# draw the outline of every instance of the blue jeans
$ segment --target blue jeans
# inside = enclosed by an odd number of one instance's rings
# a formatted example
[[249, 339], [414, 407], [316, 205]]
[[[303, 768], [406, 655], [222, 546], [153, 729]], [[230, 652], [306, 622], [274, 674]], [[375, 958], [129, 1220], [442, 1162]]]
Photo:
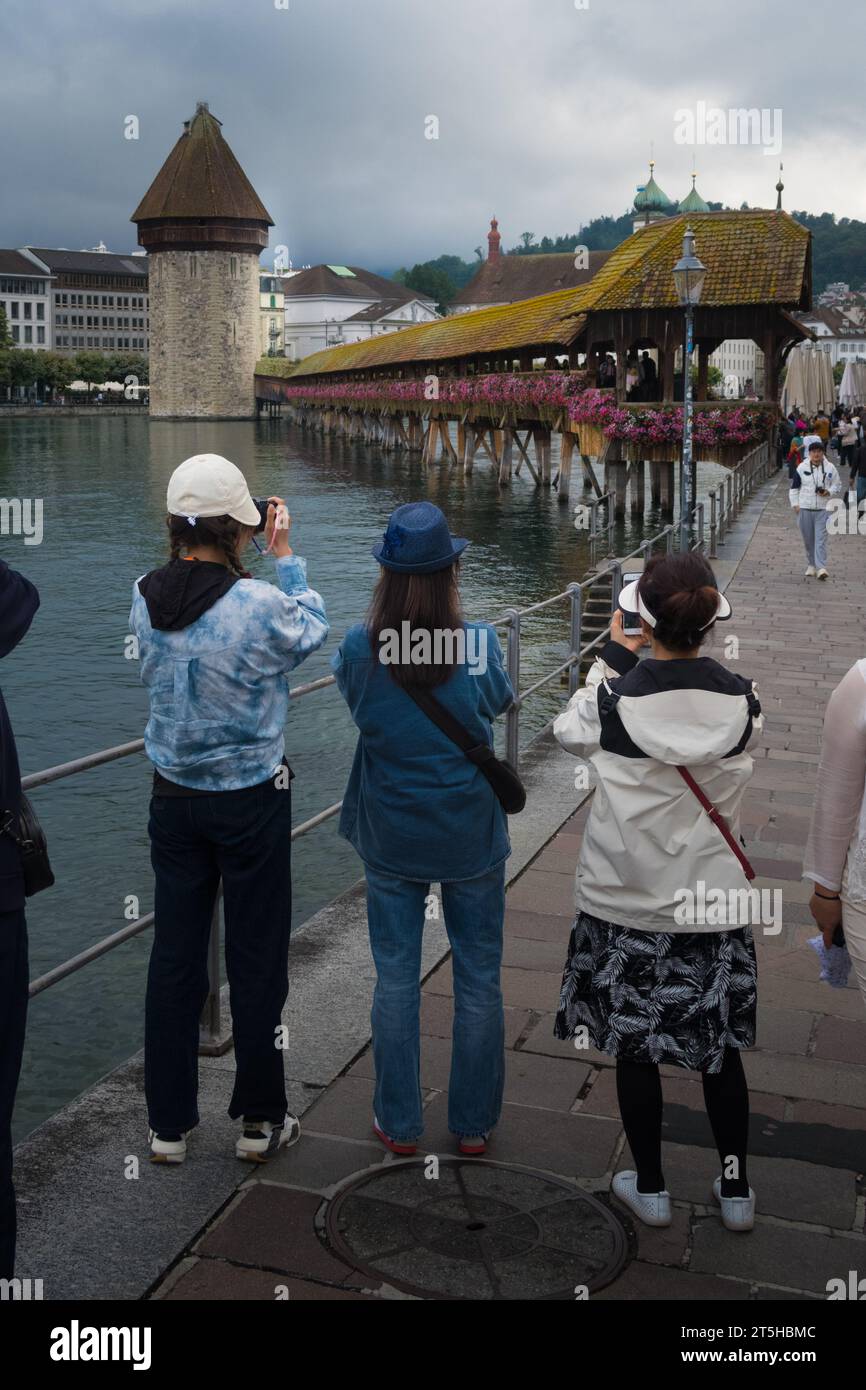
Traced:
[[[442, 884], [442, 909], [453, 954], [454, 1012], [448, 1103], [448, 1128], [459, 1137], [473, 1137], [490, 1132], [500, 1117], [504, 1079], [504, 1018], [500, 979], [505, 901], [505, 863], [477, 878]], [[420, 983], [422, 939], [429, 884], [388, 876], [366, 868], [367, 908], [371, 947], [377, 974], [371, 1018], [376, 1079], [374, 1109], [379, 1125], [392, 1139], [413, 1143], [423, 1131], [420, 1071]]]
[[207, 950], [213, 910], [221, 878], [225, 925], [225, 961], [233, 1026], [236, 1078], [228, 1114], [282, 1123], [286, 1110], [283, 1050], [275, 1044], [288, 989], [288, 958], [291, 921], [291, 791], [268, 781], [258, 786], [201, 797], [152, 797], [150, 815], [151, 858], [155, 874], [155, 928], [148, 975], [145, 1011], [145, 1087], [150, 1127], [161, 1134], [191, 1130], [197, 1123], [199, 1017], [208, 992]]

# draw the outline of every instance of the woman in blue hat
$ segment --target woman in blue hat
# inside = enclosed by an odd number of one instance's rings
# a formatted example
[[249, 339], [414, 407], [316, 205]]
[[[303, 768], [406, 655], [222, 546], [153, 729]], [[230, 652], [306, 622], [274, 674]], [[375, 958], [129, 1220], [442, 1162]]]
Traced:
[[373, 1124], [375, 1133], [392, 1152], [412, 1155], [423, 1129], [420, 1079], [420, 978], [423, 925], [431, 910], [430, 885], [439, 882], [445, 923], [453, 953], [454, 1012], [448, 1122], [463, 1154], [481, 1154], [500, 1115], [504, 1072], [504, 1031], [500, 973], [504, 912], [504, 866], [510, 850], [505, 813], [484, 775], [414, 701], [409, 689], [429, 692], [480, 743], [492, 744], [492, 723], [515, 699], [494, 628], [484, 623], [464, 622], [458, 588], [459, 557], [469, 541], [452, 537], [444, 514], [429, 501], [403, 505], [393, 513], [383, 538], [372, 550], [382, 570], [365, 623], [351, 627], [331, 665], [360, 734], [341, 814], [340, 833], [354, 846], [365, 865], [370, 942], [377, 972], [371, 1022], [376, 1079]]

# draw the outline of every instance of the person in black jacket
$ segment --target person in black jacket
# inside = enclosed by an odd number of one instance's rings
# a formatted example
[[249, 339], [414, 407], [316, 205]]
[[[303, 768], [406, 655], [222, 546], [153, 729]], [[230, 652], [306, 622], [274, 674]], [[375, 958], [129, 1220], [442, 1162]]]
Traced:
[[[12, 1171], [11, 1120], [22, 1059], [28, 997], [28, 959], [23, 875], [17, 846], [6, 834], [0, 834], [0, 1279], [13, 1277], [16, 1233], [16, 1215]], [[0, 658], [7, 656], [24, 637], [40, 604], [38, 592], [33, 584], [0, 560]], [[21, 797], [20, 774], [14, 737], [3, 697], [0, 691], [0, 812], [18, 815]]]

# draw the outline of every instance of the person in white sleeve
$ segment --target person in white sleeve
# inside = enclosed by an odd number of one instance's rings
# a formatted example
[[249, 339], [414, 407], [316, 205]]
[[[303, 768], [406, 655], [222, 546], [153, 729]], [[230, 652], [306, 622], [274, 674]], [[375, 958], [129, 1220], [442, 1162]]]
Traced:
[[815, 885], [809, 908], [829, 948], [837, 928], [841, 925], [860, 988], [866, 1004], [866, 782], [866, 659], [856, 662], [831, 695], [827, 705], [810, 831], [804, 859], [803, 875]]
[[841, 492], [841, 481], [835, 466], [827, 459], [822, 442], [817, 438], [811, 438], [805, 459], [791, 474], [790, 504], [798, 514], [800, 531], [804, 542], [808, 563], [804, 576], [827, 580], [827, 504], [831, 497], [839, 496]]

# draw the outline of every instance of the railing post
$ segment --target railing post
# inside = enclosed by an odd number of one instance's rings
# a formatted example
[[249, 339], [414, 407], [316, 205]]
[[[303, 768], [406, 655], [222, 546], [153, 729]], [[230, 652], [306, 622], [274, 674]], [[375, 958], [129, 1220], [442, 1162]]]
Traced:
[[710, 517], [709, 536], [710, 546], [708, 558], [713, 559], [717, 558], [717, 496], [715, 488], [709, 490], [710, 508]]
[[580, 677], [580, 654], [582, 646], [582, 589], [578, 583], [573, 582], [568, 585], [568, 590], [570, 597], [570, 652], [574, 659], [569, 671], [568, 688], [571, 697], [578, 688]]
[[611, 566], [612, 580], [612, 591], [611, 620], [617, 607], [622, 586], [622, 565], [618, 560]]
[[704, 504], [702, 500], [696, 503], [697, 523], [697, 549], [703, 552], [705, 546], [704, 523]]
[[214, 904], [208, 947], [208, 993], [199, 1023], [199, 1054], [209, 1056], [223, 1055], [231, 1046], [233, 1039], [231, 1032], [221, 1035], [220, 976], [220, 905], [222, 898], [221, 885]]
[[508, 624], [506, 656], [506, 668], [514, 693], [514, 701], [506, 713], [506, 760], [516, 768], [519, 755], [520, 676], [520, 612], [516, 609], [507, 609], [505, 614]]

